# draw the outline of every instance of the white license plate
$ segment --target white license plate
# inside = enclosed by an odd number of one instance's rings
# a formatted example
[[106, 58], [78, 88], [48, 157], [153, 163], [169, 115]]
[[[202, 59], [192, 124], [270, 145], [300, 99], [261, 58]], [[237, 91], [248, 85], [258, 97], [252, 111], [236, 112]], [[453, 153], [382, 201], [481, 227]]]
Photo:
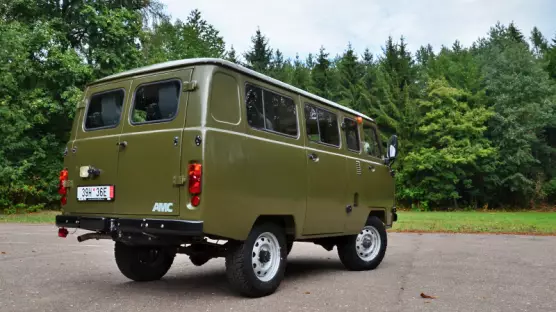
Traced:
[[114, 186], [81, 186], [77, 188], [77, 201], [112, 201], [114, 198]]

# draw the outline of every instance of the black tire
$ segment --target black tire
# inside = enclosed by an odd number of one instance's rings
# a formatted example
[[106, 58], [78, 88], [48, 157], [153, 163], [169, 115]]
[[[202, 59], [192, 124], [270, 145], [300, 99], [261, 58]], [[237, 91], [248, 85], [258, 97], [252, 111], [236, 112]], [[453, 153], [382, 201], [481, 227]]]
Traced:
[[[255, 225], [245, 241], [236, 243], [229, 251], [225, 260], [227, 277], [232, 289], [243, 296], [255, 298], [266, 296], [275, 292], [278, 288], [284, 276], [287, 259], [287, 250], [286, 239], [284, 229], [277, 225], [272, 223], [263, 223], [265, 224]], [[280, 247], [279, 262], [275, 275], [269, 281], [264, 281], [258, 278], [253, 268], [253, 262], [254, 248], [258, 238], [263, 233], [272, 233], [276, 238]]]
[[167, 248], [139, 246], [130, 246], [120, 242], [115, 242], [115, 259], [118, 267], [123, 275], [130, 279], [138, 282], [142, 282], [158, 280], [164, 276], [168, 271], [173, 263], [176, 254]]
[[356, 271], [373, 270], [381, 263], [385, 255], [387, 247], [387, 233], [383, 222], [377, 217], [371, 216], [367, 220], [365, 227], [361, 230], [360, 235], [366, 230], [372, 231], [372, 228], [376, 229], [380, 238], [380, 245], [377, 255], [371, 259], [365, 260], [359, 256], [357, 248], [357, 235], [351, 235], [343, 238], [337, 245], [339, 258], [345, 267], [349, 270]]
[[286, 243], [287, 247], [286, 247], [287, 249], [287, 255], [289, 255], [293, 247], [294, 241], [292, 240], [287, 240], [287, 245]]

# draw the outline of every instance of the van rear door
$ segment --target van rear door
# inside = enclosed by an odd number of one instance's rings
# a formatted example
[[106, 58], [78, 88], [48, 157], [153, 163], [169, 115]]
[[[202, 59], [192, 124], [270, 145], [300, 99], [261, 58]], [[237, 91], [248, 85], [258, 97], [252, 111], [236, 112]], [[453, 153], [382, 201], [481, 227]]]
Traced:
[[128, 80], [119, 82], [91, 86], [86, 90], [84, 106], [80, 107], [75, 118], [79, 118], [75, 127], [75, 140], [68, 150], [65, 162], [68, 172], [68, 178], [74, 182], [74, 186], [69, 189], [67, 204], [64, 209], [69, 212], [92, 213], [113, 213], [115, 200], [114, 187], [117, 177], [118, 145], [119, 137], [122, 127], [122, 117], [131, 82]]
[[182, 136], [185, 125], [188, 93], [183, 92], [183, 83], [190, 80], [192, 73], [192, 69], [182, 69], [174, 71], [144, 76], [134, 79], [130, 90], [133, 92], [129, 108], [126, 112], [124, 125], [120, 140], [121, 147], [119, 151], [118, 166], [116, 213], [130, 215], [179, 215], [179, 198], [181, 186], [174, 183], [179, 177], [184, 175], [180, 166], [180, 160], [182, 152]]

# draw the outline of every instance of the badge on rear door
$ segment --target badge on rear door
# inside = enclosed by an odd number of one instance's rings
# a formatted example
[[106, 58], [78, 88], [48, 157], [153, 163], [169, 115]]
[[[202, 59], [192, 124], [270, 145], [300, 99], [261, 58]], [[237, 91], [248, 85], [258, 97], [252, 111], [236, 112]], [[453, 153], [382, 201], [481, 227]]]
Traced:
[[152, 210], [154, 212], [169, 212], [169, 213], [173, 212], [173, 207], [172, 209], [173, 203], [155, 203]]

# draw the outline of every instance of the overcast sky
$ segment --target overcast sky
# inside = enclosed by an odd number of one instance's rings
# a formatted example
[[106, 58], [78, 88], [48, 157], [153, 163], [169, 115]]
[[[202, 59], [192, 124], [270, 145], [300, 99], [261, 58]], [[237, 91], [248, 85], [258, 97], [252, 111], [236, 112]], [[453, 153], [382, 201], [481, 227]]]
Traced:
[[466, 47], [479, 37], [484, 37], [492, 25], [499, 21], [507, 26], [513, 20], [528, 38], [533, 26], [537, 26], [547, 38], [554, 38], [556, 34], [556, 0], [342, 0], [338, 1], [322, 0], [284, 0], [278, 1], [258, 0], [160, 0], [166, 5], [166, 9], [173, 17], [185, 20], [190, 11], [196, 8], [200, 10], [204, 18], [218, 29], [223, 36], [228, 49], [231, 45], [241, 54], [251, 46], [250, 40], [258, 26], [269, 39], [271, 47], [280, 49], [287, 57], [294, 57], [297, 52], [303, 58], [309, 53], [317, 53], [322, 44], [332, 56], [343, 53], [349, 41], [360, 55], [367, 47], [375, 54], [379, 54], [389, 34], [398, 39], [402, 34], [406, 39], [411, 51], [415, 51], [420, 45], [432, 44], [436, 52], [443, 45], [449, 46], [458, 38]]

